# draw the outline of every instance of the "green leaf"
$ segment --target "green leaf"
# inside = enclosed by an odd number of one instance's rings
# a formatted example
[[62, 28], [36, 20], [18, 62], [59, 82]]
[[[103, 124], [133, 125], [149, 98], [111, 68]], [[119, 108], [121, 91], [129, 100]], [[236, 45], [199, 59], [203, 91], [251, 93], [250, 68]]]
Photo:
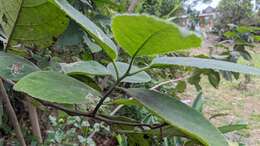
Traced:
[[[151, 77], [145, 72], [144, 71], [131, 76], [125, 78], [122, 82], [135, 83], [142, 83], [151, 81]], [[127, 70], [129, 66], [129, 64], [121, 62], [117, 62], [115, 63], [118, 69], [119, 77], [123, 76], [124, 74]], [[110, 63], [107, 67], [108, 71], [109, 70], [115, 80], [117, 78], [116, 76], [116, 72], [114, 67], [112, 63]], [[138, 67], [134, 66], [133, 65], [131, 70], [130, 73], [140, 70]]]
[[[64, 32], [68, 24], [68, 20], [62, 11], [61, 11], [46, 0], [0, 0], [1, 5], [0, 6], [0, 24], [3, 28], [6, 35], [12, 43], [8, 47], [12, 49], [17, 49], [17, 44], [22, 44], [30, 48], [45, 48], [53, 44], [53, 38], [57, 38], [60, 34]], [[16, 45], [16, 47], [13, 46]]]
[[97, 43], [102, 47], [109, 57], [113, 59], [114, 61], [117, 57], [118, 53], [117, 48], [113, 41], [98, 27], [90, 20], [80, 12], [74, 8], [65, 0], [48, 0], [50, 1], [56, 5], [63, 11], [72, 19], [80, 25], [85, 31], [91, 35], [96, 42]]
[[200, 91], [193, 103], [192, 105], [192, 109], [193, 108], [199, 112], [202, 112], [203, 110], [204, 100], [205, 102], [204, 98], [205, 99], [203, 95], [202, 91]]
[[225, 134], [226, 133], [232, 132], [235, 131], [244, 129], [248, 129], [248, 124], [232, 124], [230, 125], [226, 125], [218, 128], [221, 132]]
[[218, 88], [220, 81], [220, 76], [218, 72], [210, 70], [208, 74], [206, 75], [208, 75], [208, 79], [210, 83], [214, 88]]
[[95, 61], [81, 61], [77, 62], [68, 64], [64, 63], [60, 63], [61, 68], [64, 73], [72, 75], [73, 74], [79, 74], [88, 76], [89, 75], [99, 75], [103, 76], [106, 75], [110, 75], [110, 74], [106, 68], [106, 67], [99, 63]]
[[210, 69], [226, 71], [236, 72], [240, 73], [256, 75], [260, 75], [260, 69], [244, 65], [223, 61], [215, 60], [211, 59], [207, 59], [188, 57], [158, 57], [160, 58], [156, 58], [152, 61], [151, 66], [153, 68], [157, 68], [170, 66], [175, 65], [185, 66], [194, 67], [205, 69]]
[[259, 42], [260, 40], [260, 36], [254, 36], [254, 40], [257, 42]]
[[86, 103], [89, 99], [93, 99], [93, 98], [101, 95], [95, 90], [81, 82], [75, 79], [60, 73], [56, 72], [38, 71], [40, 72], [34, 72], [23, 78], [14, 86], [14, 90], [25, 93], [35, 98], [47, 101], [52, 102], [67, 104], [81, 104]]
[[102, 48], [98, 45], [94, 43], [85, 35], [84, 38], [84, 44], [85, 42], [92, 53], [97, 53], [103, 50], [102, 49]]
[[39, 71], [39, 68], [35, 65], [26, 59], [22, 57], [18, 56], [3, 52], [0, 51], [0, 76], [4, 78], [16, 81], [28, 74], [35, 71]]
[[128, 146], [127, 137], [124, 135], [120, 135], [120, 134], [116, 136], [117, 141], [119, 146]]
[[199, 47], [201, 43], [201, 39], [194, 34], [181, 28], [174, 24], [151, 16], [145, 15], [118, 15], [113, 18], [112, 25], [112, 29], [115, 39], [119, 44], [125, 52], [126, 51], [132, 57], [137, 51], [139, 56], [163, 54], [170, 52], [191, 48]]
[[178, 100], [177, 98], [164, 95], [157, 92], [144, 89], [127, 89], [126, 92], [135, 98], [146, 107], [160, 117], [170, 124], [184, 133], [195, 139], [199, 141], [203, 144], [207, 146], [228, 146], [228, 144], [224, 137], [208, 120], [203, 117], [204, 116], [192, 108]]
[[68, 76], [70, 76], [84, 83], [94, 89], [101, 92], [102, 91], [101, 87], [97, 84], [95, 80], [88, 76], [79, 74], [71, 74]]
[[120, 105], [135, 106], [139, 106], [140, 105], [138, 101], [135, 99], [120, 98], [118, 99], [116, 99], [111, 102], [114, 104]]
[[84, 32], [80, 29], [79, 28], [78, 24], [76, 22], [72, 21], [71, 21], [65, 32], [59, 37], [56, 43], [55, 49], [56, 47], [56, 49], [60, 49], [62, 50], [74, 47], [76, 47], [81, 44], [82, 40], [83, 35], [84, 37]]
[[237, 36], [237, 33], [232, 31], [227, 31], [229, 32], [225, 32], [224, 35], [225, 37], [229, 38], [233, 38]]
[[175, 91], [180, 92], [178, 93], [182, 93], [186, 91], [184, 90], [188, 87], [187, 86], [185, 81], [179, 81], [176, 87], [175, 86]]

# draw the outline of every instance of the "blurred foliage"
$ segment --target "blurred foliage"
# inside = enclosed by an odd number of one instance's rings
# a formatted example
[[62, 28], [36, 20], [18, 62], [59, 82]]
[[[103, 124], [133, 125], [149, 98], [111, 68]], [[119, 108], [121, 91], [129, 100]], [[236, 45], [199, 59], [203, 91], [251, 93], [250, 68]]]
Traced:
[[217, 8], [218, 12], [217, 19], [217, 25], [216, 25], [219, 29], [226, 29], [228, 24], [233, 24], [237, 25], [246, 24], [249, 19], [253, 16], [253, 5], [251, 1], [252, 0], [221, 0]]

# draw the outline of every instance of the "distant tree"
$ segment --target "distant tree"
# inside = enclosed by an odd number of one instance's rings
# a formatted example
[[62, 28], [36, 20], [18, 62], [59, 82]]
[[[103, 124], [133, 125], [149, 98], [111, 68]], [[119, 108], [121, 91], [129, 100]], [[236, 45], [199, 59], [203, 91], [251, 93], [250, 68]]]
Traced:
[[218, 18], [217, 16], [218, 22], [218, 27], [224, 27], [224, 28], [229, 24], [234, 24], [238, 25], [242, 24], [246, 22], [245, 20], [250, 19], [250, 18], [253, 14], [253, 5], [251, 1], [252, 0], [222, 0], [219, 4], [217, 8], [218, 12]]
[[182, 12], [183, 12], [185, 7], [187, 8], [192, 7], [201, 3], [208, 3], [212, 1], [213, 0], [191, 0], [193, 1], [187, 0], [143, 0], [143, 2], [141, 8], [141, 13], [146, 13], [160, 17], [167, 18], [176, 16]]

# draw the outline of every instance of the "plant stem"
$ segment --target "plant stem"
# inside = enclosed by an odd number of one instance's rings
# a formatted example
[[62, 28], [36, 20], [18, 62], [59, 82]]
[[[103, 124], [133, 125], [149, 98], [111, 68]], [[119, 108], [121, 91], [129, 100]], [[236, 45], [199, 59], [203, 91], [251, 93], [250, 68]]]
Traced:
[[100, 107], [101, 107], [103, 103], [109, 95], [113, 92], [117, 85], [119, 85], [122, 80], [128, 76], [129, 76], [129, 74], [133, 65], [135, 58], [137, 55], [140, 49], [137, 51], [136, 51], [131, 60], [128, 68], [126, 72], [125, 72], [123, 76], [118, 79], [117, 80], [115, 83], [107, 92], [100, 100], [93, 111], [92, 113], [95, 117], [95, 115], [98, 111]]
[[150, 88], [150, 90], [152, 90], [157, 91], [155, 90], [161, 86], [171, 83], [175, 83], [176, 82], [185, 80], [189, 78], [191, 76], [187, 76], [179, 78], [166, 81], [160, 83]]
[[[151, 35], [144, 41], [133, 55], [129, 64], [129, 66], [127, 70], [123, 75], [123, 76], [118, 79], [117, 80], [115, 83], [108, 91], [101, 99], [93, 111], [93, 115], [95, 116], [95, 115], [98, 111], [100, 107], [101, 107], [103, 103], [109, 95], [113, 92], [117, 85], [119, 85], [122, 80], [127, 77], [131, 75], [132, 75], [134, 74], [130, 74], [130, 72], [134, 63], [135, 59], [136, 58], [138, 54], [145, 45], [156, 33], [152, 34], [154, 35]], [[158, 32], [160, 32], [159, 30]]]
[[142, 127], [142, 126], [151, 128], [152, 129], [157, 129], [158, 127], [162, 127], [167, 125], [166, 123], [162, 124], [155, 124], [149, 125], [151, 124], [145, 124], [136, 122], [132, 122], [122, 121], [116, 120], [112, 117], [104, 115], [93, 115], [93, 113], [89, 112], [84, 112], [71, 110], [59, 105], [54, 104], [47, 102], [42, 101], [38, 99], [35, 100], [37, 100], [44, 105], [50, 107], [63, 111], [69, 115], [72, 116], [82, 116], [94, 119], [95, 120], [102, 121], [108, 124], [117, 124], [131, 126], [137, 126]]
[[119, 77], [119, 71], [117, 66], [116, 65], [115, 61], [112, 61], [112, 63], [116, 73], [116, 78], [118, 81]]
[[11, 121], [15, 130], [16, 135], [19, 141], [22, 146], [26, 146], [26, 144], [21, 130], [19, 122], [18, 122], [16, 114], [12, 106], [8, 96], [7, 94], [2, 80], [0, 78], [0, 97], [3, 102], [4, 105]]
[[129, 76], [135, 75], [136, 74], [147, 70], [150, 69], [150, 66], [148, 66], [141, 68], [141, 69], [134, 72], [129, 73]]
[[125, 75], [123, 76], [116, 81], [116, 82], [106, 93], [100, 100], [96, 106], [92, 113], [94, 117], [95, 115], [98, 111], [100, 107], [101, 107], [103, 103], [106, 99], [114, 90], [116, 86], [120, 84], [120, 83], [125, 77]]

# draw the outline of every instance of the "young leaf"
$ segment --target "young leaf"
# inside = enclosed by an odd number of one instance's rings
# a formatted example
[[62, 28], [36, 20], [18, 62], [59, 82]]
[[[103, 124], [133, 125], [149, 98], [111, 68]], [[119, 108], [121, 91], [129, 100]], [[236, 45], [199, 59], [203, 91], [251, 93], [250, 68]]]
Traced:
[[53, 3], [63, 11], [72, 19], [76, 22], [88, 33], [92, 36], [95, 40], [104, 50], [111, 59], [115, 60], [117, 57], [118, 53], [117, 48], [113, 41], [97, 26], [90, 20], [80, 12], [74, 8], [65, 0], [48, 0], [51, 1]]
[[40, 69], [35, 65], [26, 59], [22, 57], [18, 56], [3, 52], [0, 51], [0, 76], [7, 79], [16, 81], [28, 74], [35, 71], [39, 71]]
[[205, 69], [210, 69], [226, 71], [236, 72], [240, 73], [256, 75], [260, 75], [260, 69], [244, 65], [223, 61], [215, 60], [211, 59], [207, 59], [188, 57], [158, 57], [160, 58], [156, 58], [152, 61], [151, 66], [153, 68], [157, 68], [170, 66], [175, 65], [185, 66], [194, 67]]
[[67, 74], [74, 74], [89, 75], [99, 75], [103, 76], [106, 75], [110, 75], [110, 74], [106, 68], [106, 67], [99, 63], [95, 61], [81, 61], [77, 62], [68, 64], [64, 63], [60, 63], [60, 65], [62, 69], [63, 72]]
[[56, 72], [38, 71], [40, 72], [35, 72], [28, 75], [23, 78], [14, 86], [14, 90], [21, 92], [23, 92], [33, 97], [43, 100], [47, 101], [52, 102], [67, 104], [80, 104], [85, 103], [94, 98], [101, 95], [100, 94], [100, 93], [83, 83], [75, 79], [60, 73]]
[[[122, 82], [135, 83], [142, 83], [151, 81], [151, 77], [145, 72], [144, 71], [131, 76], [125, 78]], [[118, 69], [119, 77], [123, 76], [124, 74], [127, 70], [129, 66], [129, 64], [121, 62], [117, 62], [115, 63]], [[110, 63], [107, 67], [108, 71], [109, 70], [115, 80], [117, 78], [116, 75], [116, 71], [112, 63]], [[132, 70], [129, 72], [131, 73], [135, 71], [138, 71], [139, 69], [138, 67], [134, 66], [132, 66]]]
[[195, 48], [200, 46], [201, 39], [193, 33], [186, 31], [174, 24], [151, 16], [145, 15], [118, 15], [113, 18], [112, 25], [112, 29], [115, 39], [119, 44], [125, 52], [126, 51], [132, 57], [137, 51], [139, 56], [163, 54], [170, 52], [191, 48]]
[[168, 123], [182, 132], [199, 141], [203, 144], [207, 146], [229, 146], [223, 135], [206, 119], [198, 112], [192, 108], [175, 98], [164, 95], [157, 92], [144, 89], [126, 89], [127, 93], [135, 98], [142, 104], [157, 115], [163, 119]]
[[46, 0], [15, 0], [17, 1], [11, 0], [0, 0], [1, 5], [0, 6], [0, 26], [2, 26], [4, 31], [10, 42], [8, 47], [14, 49], [13, 45], [22, 44], [29, 47], [33, 47], [38, 46], [35, 48], [45, 48], [49, 46], [53, 43], [53, 38], [57, 38], [60, 34], [64, 32], [68, 24], [68, 20], [62, 11], [61, 11]]
[[210, 83], [214, 88], [218, 88], [220, 81], [220, 77], [219, 73], [213, 70], [209, 70], [211, 71], [206, 75], [208, 75], [208, 79]]

